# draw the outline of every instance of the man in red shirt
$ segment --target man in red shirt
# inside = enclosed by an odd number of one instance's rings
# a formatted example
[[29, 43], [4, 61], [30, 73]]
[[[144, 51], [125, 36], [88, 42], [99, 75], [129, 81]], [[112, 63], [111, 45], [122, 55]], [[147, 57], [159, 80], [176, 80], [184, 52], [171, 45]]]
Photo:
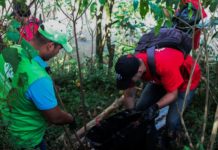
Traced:
[[14, 18], [21, 23], [21, 27], [19, 29], [20, 35], [27, 41], [28, 41], [32, 40], [38, 29], [41, 22], [37, 18], [33, 17], [31, 17], [31, 12], [29, 7], [24, 3], [17, 3], [14, 5], [13, 12]]
[[[166, 124], [168, 129], [171, 134], [175, 134], [179, 130], [181, 126], [180, 121], [180, 116], [178, 110], [181, 112], [183, 107], [184, 102], [186, 107], [190, 104], [195, 91], [200, 81], [201, 72], [198, 64], [196, 64], [191, 82], [190, 90], [185, 103], [184, 100], [185, 93], [191, 70], [195, 63], [195, 62], [189, 54], [185, 59], [182, 52], [172, 48], [163, 48], [161, 49], [156, 49], [154, 55], [155, 63], [156, 75], [152, 75], [148, 63], [148, 57], [146, 52], [142, 52], [134, 55], [130, 54], [122, 56], [119, 58], [115, 66], [116, 73], [117, 77], [117, 89], [124, 90], [124, 105], [129, 109], [144, 110], [148, 111], [146, 118], [150, 119], [154, 119], [158, 114], [159, 109], [169, 105], [169, 109], [166, 120]], [[135, 106], [135, 83], [139, 81], [148, 81], [148, 82]]]
[[[201, 29], [196, 26], [202, 18], [206, 18], [207, 16], [207, 15], [203, 7], [201, 8], [201, 12], [199, 11], [200, 9], [199, 4], [202, 4], [198, 1], [200, 0], [182, 0], [180, 3], [180, 9], [176, 10], [175, 16], [174, 16], [172, 21], [173, 21], [174, 26], [179, 29], [184, 31], [185, 32], [189, 32], [193, 30], [189, 27], [191, 26], [195, 26], [194, 37], [194, 49], [197, 49], [199, 46], [201, 31]], [[192, 9], [192, 17], [190, 17], [189, 9]], [[189, 5], [191, 5], [193, 6], [189, 8]], [[188, 6], [188, 10], [187, 8]]]

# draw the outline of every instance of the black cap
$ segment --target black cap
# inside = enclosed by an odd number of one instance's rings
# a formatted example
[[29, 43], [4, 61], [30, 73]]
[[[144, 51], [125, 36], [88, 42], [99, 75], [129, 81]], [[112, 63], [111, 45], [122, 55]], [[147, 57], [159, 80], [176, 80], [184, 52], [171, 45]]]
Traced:
[[116, 76], [117, 88], [121, 90], [124, 90], [130, 87], [132, 82], [132, 78], [138, 71], [139, 65], [140, 67], [140, 62], [138, 58], [137, 58], [133, 55], [132, 54], [128, 54], [128, 55], [121, 56], [118, 60], [115, 66]]
[[13, 9], [13, 13], [11, 14], [16, 15], [16, 14], [19, 15], [21, 17], [29, 17], [31, 14], [30, 8], [24, 3], [15, 3]]

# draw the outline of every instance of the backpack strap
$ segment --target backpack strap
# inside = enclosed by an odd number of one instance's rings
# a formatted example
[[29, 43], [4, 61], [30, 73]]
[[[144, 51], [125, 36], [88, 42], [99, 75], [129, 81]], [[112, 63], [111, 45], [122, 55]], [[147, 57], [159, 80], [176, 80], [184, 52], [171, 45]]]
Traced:
[[157, 74], [156, 75], [155, 61], [154, 55], [155, 53], [155, 46], [153, 46], [147, 49], [147, 54], [148, 60], [147, 58], [148, 62], [148, 65], [152, 76], [156, 76]]

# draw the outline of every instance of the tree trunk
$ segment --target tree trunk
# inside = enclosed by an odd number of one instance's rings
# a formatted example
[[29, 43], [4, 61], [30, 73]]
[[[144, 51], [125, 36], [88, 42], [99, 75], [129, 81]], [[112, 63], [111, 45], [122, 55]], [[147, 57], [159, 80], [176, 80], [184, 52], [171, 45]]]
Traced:
[[102, 26], [101, 22], [102, 24], [103, 10], [104, 6], [102, 5], [101, 5], [99, 10], [99, 14], [96, 17], [96, 22], [97, 26], [96, 31], [96, 54], [97, 60], [100, 66], [102, 66], [103, 62], [103, 49], [102, 40], [103, 42], [102, 33]]
[[107, 46], [109, 54], [108, 70], [108, 72], [109, 72], [113, 65], [113, 61], [114, 55], [115, 45], [111, 43], [111, 30], [112, 22], [111, 18], [114, 2], [114, 0], [111, 0], [109, 3], [109, 14], [110, 12], [109, 21], [107, 27], [106, 33], [108, 33], [106, 39], [107, 37]]

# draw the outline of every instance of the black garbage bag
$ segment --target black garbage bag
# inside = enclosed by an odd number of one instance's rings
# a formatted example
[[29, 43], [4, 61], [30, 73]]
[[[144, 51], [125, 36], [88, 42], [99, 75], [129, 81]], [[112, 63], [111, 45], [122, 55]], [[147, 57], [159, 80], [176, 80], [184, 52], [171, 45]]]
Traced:
[[157, 132], [156, 130], [154, 121], [147, 123], [143, 121], [141, 121], [141, 113], [130, 110], [125, 110], [123, 111], [118, 113], [100, 122], [100, 123], [89, 130], [86, 136], [87, 141], [90, 143], [91, 147], [96, 149], [97, 150], [140, 150], [144, 149], [152, 150], [156, 149], [155, 145], [157, 142]]

